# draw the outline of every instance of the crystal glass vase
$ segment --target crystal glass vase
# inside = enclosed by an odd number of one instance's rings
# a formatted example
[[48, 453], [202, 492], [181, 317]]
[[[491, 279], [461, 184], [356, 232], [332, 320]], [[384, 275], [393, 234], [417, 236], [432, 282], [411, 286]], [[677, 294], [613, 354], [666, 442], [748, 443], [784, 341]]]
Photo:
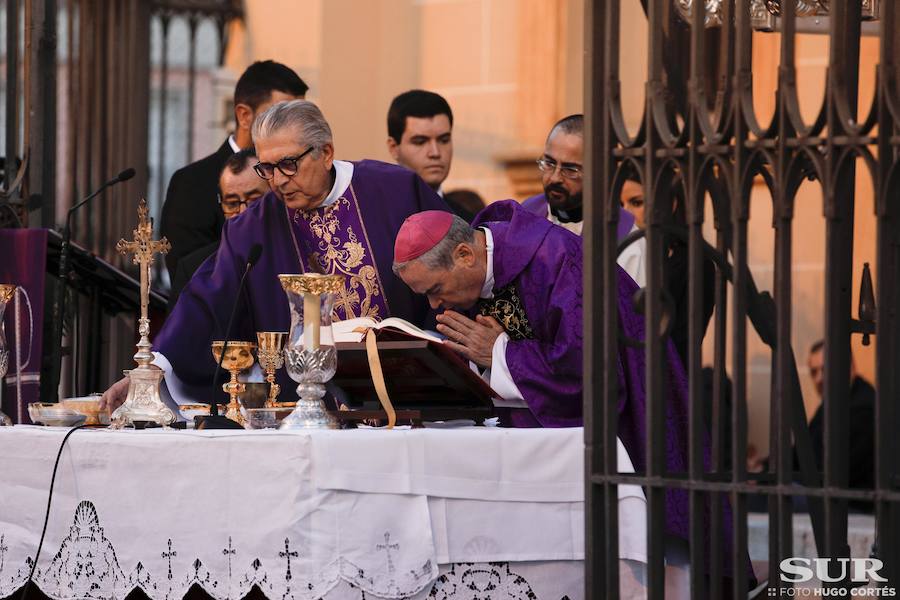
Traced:
[[332, 313], [336, 294], [343, 288], [344, 280], [340, 275], [302, 274], [298, 275], [278, 275], [289, 302], [291, 318], [291, 326], [284, 352], [286, 369], [291, 378], [298, 383], [297, 391], [298, 401], [294, 411], [282, 421], [281, 429], [337, 428], [337, 421], [326, 412], [323, 400], [325, 393], [325, 384], [336, 374], [337, 356], [332, 330]]
[[[6, 284], [0, 284], [0, 384], [7, 373], [9, 361], [9, 353], [4, 330], [4, 314], [7, 305], [12, 299], [16, 289], [16, 285]], [[11, 419], [0, 410], [0, 426], [5, 426], [12, 425]]]

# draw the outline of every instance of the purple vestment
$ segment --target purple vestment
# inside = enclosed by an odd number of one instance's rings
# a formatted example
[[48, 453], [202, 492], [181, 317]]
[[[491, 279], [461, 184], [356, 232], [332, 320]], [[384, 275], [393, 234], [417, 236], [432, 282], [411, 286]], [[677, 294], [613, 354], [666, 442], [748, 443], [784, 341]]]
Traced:
[[[244, 213], [226, 222], [218, 251], [203, 263], [181, 294], [176, 305], [154, 341], [154, 348], [167, 358], [178, 377], [200, 401], [211, 401], [211, 378], [215, 367], [209, 342], [222, 338], [251, 246], [258, 243], [264, 248], [260, 259], [248, 276], [231, 332], [230, 339], [256, 341], [256, 331], [288, 331], [290, 324], [289, 307], [277, 275], [309, 271], [311, 259], [317, 262], [316, 270], [346, 275], [345, 293], [338, 296], [335, 312], [337, 318], [398, 316], [418, 325], [425, 325], [430, 312], [426, 299], [413, 293], [391, 270], [394, 240], [402, 222], [410, 215], [423, 210], [449, 210], [442, 200], [412, 170], [367, 159], [355, 163], [349, 188], [332, 205], [296, 215], [272, 192], [249, 206]], [[295, 385], [280, 372], [284, 400], [293, 399]]]
[[511, 410], [510, 424], [517, 426], [565, 427], [582, 425], [582, 257], [580, 237], [521, 208], [513, 201], [494, 202], [476, 216], [473, 226], [488, 226], [494, 241], [493, 261], [494, 292], [513, 284], [527, 321], [530, 339], [515, 339], [512, 335], [506, 351], [507, 365], [530, 410]]
[[[541, 193], [530, 197], [526, 199], [521, 203], [522, 207], [536, 215], [546, 218], [548, 213], [549, 207], [545, 194]], [[634, 218], [632, 214], [625, 210], [619, 210], [619, 220], [617, 226], [617, 241], [621, 241], [625, 236], [629, 234], [634, 224]]]
[[[580, 237], [549, 222], [544, 215], [536, 215], [512, 200], [492, 203], [476, 217], [473, 227], [489, 227], [494, 241], [493, 259], [494, 291], [512, 285], [523, 308], [532, 339], [510, 339], [506, 352], [507, 366], [530, 410], [511, 410], [509, 422], [518, 427], [548, 427], [579, 426], [583, 424], [582, 303], [582, 241]], [[618, 433], [638, 473], [646, 470], [646, 410], [644, 349], [620, 345], [618, 367]], [[688, 390], [685, 372], [673, 344], [669, 340], [666, 353], [667, 372], [664, 386], [666, 414], [666, 468], [669, 473], [688, 471]], [[619, 322], [626, 337], [644, 341], [645, 318], [635, 313], [631, 300], [638, 287], [622, 268], [618, 267]], [[666, 534], [688, 540], [688, 494], [685, 490], [667, 489], [666, 494]], [[730, 568], [731, 512], [724, 502], [725, 568]], [[703, 437], [705, 467], [710, 468], [708, 436]], [[706, 521], [709, 517], [709, 504], [707, 500]]]

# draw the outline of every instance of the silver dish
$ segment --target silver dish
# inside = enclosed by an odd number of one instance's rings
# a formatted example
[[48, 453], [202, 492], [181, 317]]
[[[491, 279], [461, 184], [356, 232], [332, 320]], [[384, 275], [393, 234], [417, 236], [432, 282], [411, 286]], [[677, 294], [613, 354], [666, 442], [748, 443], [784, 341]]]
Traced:
[[28, 404], [28, 409], [29, 415], [33, 423], [49, 426], [66, 427], [74, 427], [84, 424], [87, 419], [87, 415], [79, 413], [56, 403], [42, 403], [36, 402]]

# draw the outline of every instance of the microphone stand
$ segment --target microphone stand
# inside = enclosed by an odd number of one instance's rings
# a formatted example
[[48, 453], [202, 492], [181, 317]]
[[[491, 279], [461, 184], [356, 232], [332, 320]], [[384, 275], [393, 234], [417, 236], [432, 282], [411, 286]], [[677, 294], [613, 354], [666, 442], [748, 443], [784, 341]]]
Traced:
[[219, 401], [216, 391], [218, 374], [220, 373], [222, 364], [226, 356], [231, 330], [247, 275], [258, 260], [262, 250], [261, 245], [255, 244], [249, 251], [248, 260], [238, 286], [238, 292], [226, 327], [222, 352], [217, 362], [212, 381], [213, 392], [209, 415], [198, 415], [194, 417], [195, 429], [245, 429], [242, 425], [228, 418], [224, 415], [220, 415], [218, 409]]
[[[136, 172], [130, 168], [121, 172], [114, 178], [106, 182], [91, 194], [73, 206], [68, 210], [65, 225], [63, 230], [58, 269], [58, 284], [55, 292], [52, 312], [53, 322], [53, 341], [52, 362], [50, 372], [49, 390], [52, 390], [52, 396], [57, 398], [61, 375], [63, 324], [66, 308], [66, 290], [69, 273], [69, 261], [72, 218], [75, 211], [113, 185], [132, 178]], [[46, 397], [43, 392], [42, 396]]]

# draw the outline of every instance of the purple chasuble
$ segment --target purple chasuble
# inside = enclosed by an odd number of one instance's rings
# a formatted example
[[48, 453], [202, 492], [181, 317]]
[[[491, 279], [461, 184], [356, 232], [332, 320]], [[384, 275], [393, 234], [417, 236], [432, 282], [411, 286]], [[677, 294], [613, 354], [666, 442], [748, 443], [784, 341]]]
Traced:
[[[437, 194], [409, 169], [366, 159], [355, 163], [350, 186], [330, 211], [327, 207], [311, 210], [312, 218], [294, 221], [281, 200], [272, 192], [250, 205], [245, 212], [225, 222], [218, 251], [204, 262], [191, 279], [154, 341], [154, 349], [165, 355], [178, 377], [198, 401], [212, 401], [211, 379], [215, 368], [209, 343], [222, 339], [233, 303], [239, 302], [230, 339], [256, 341], [256, 331], [288, 331], [290, 324], [289, 307], [277, 275], [307, 271], [312, 259], [325, 263], [327, 272], [339, 272], [347, 276], [347, 292], [336, 312], [340, 318], [371, 314], [377, 307], [378, 317], [397, 316], [423, 327], [434, 317], [425, 297], [416, 295], [391, 271], [394, 239], [403, 221], [410, 215], [425, 210], [449, 210]], [[262, 255], [247, 277], [243, 294], [237, 299], [237, 289], [251, 247], [258, 242], [263, 248]], [[278, 374], [284, 400], [293, 400], [295, 386], [282, 369]], [[350, 219], [339, 223], [331, 218], [346, 216]], [[314, 247], [318, 258], [306, 254]]]
[[[526, 199], [521, 203], [522, 207], [532, 213], [545, 218], [548, 216], [549, 206], [545, 194], [541, 193], [530, 197]], [[617, 241], [620, 241], [629, 234], [634, 224], [634, 217], [629, 211], [619, 209], [619, 220], [617, 226]]]
[[[514, 284], [533, 334], [533, 339], [509, 340], [506, 353], [507, 365], [530, 410], [512, 409], [508, 421], [515, 427], [558, 427], [583, 425], [582, 304], [582, 241], [580, 237], [510, 200], [492, 203], [475, 218], [473, 227], [489, 227], [493, 237], [494, 291]], [[647, 468], [645, 447], [646, 433], [645, 357], [643, 349], [620, 345], [618, 367], [618, 434], [638, 473]], [[669, 473], [688, 471], [688, 388], [685, 372], [673, 344], [667, 344], [667, 384], [663, 385], [666, 395], [666, 468]], [[637, 340], [644, 340], [645, 317], [635, 314], [631, 300], [638, 287], [621, 267], [617, 267], [619, 319], [624, 335]], [[689, 529], [688, 495], [685, 490], [667, 489], [665, 501], [667, 534], [687, 540]], [[731, 510], [723, 497], [724, 566], [727, 572], [731, 565]], [[704, 434], [703, 447], [705, 468], [711, 467], [709, 437]], [[709, 524], [710, 502], [707, 497], [704, 520]]]
[[334, 317], [337, 321], [366, 316], [380, 320], [391, 314], [383, 289], [383, 285], [368, 238], [367, 228], [362, 218], [352, 182], [347, 191], [330, 206], [309, 211], [289, 211], [293, 239], [304, 272], [313, 272], [344, 275], [348, 282], [335, 300]]
[[494, 202], [476, 216], [473, 226], [487, 226], [492, 233], [494, 244], [493, 256], [494, 294], [513, 284], [528, 323], [530, 339], [518, 339], [512, 333], [506, 350], [507, 366], [529, 409], [515, 409], [510, 411], [508, 423], [518, 427], [565, 427], [582, 425], [582, 275], [581, 237], [521, 208], [514, 200]]

